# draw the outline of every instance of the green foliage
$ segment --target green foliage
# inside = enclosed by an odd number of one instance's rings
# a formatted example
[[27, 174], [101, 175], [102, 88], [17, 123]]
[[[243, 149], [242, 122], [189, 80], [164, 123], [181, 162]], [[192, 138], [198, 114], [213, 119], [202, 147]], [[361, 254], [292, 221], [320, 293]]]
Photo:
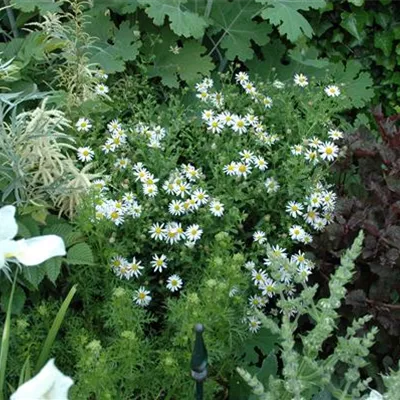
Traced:
[[263, 3], [266, 7], [261, 12], [261, 16], [265, 19], [270, 21], [273, 25], [278, 26], [279, 31], [282, 36], [286, 35], [289, 40], [293, 42], [300, 38], [303, 34], [309, 38], [312, 38], [313, 30], [307, 19], [298, 10], [304, 10], [324, 8], [326, 4], [325, 0], [315, 0], [311, 1], [305, 0], [279, 0], [275, 1], [267, 0], [255, 0], [259, 3]]
[[[336, 347], [326, 359], [320, 359], [319, 355], [323, 345], [333, 334], [339, 315], [337, 311], [346, 293], [345, 286], [351, 281], [355, 268], [354, 261], [361, 253], [364, 234], [360, 232], [351, 248], [344, 253], [341, 259], [341, 264], [330, 278], [329, 285], [330, 292], [328, 298], [314, 299], [317, 286], [312, 286], [303, 285], [303, 289], [296, 297], [287, 297], [281, 294], [277, 304], [283, 315], [279, 329], [274, 318], [260, 314], [260, 319], [266, 327], [274, 326], [279, 332], [281, 347], [281, 357], [283, 364], [281, 375], [269, 374], [267, 383], [261, 381], [260, 373], [247, 372], [241, 368], [237, 371], [249, 385], [257, 399], [267, 400], [280, 398], [284, 399], [289, 398], [298, 399], [303, 398], [310, 399], [321, 390], [325, 390], [333, 396], [341, 399], [360, 398], [362, 392], [366, 390], [370, 379], [362, 381], [360, 377], [359, 369], [367, 365], [366, 358], [373, 343], [377, 332], [376, 327], [362, 337], [356, 334], [371, 317], [367, 316], [354, 321], [344, 337], [339, 336]], [[301, 315], [308, 315], [311, 319], [314, 326], [308, 331], [300, 334], [301, 344], [296, 344], [298, 324]], [[341, 364], [347, 364], [344, 378], [337, 387], [333, 375], [335, 370]], [[282, 257], [275, 260], [271, 259], [269, 267], [272, 276], [280, 267], [283, 261]], [[321, 399], [322, 392], [316, 396]], [[272, 254], [271, 248], [266, 253]]]
[[148, 16], [153, 19], [155, 25], [160, 26], [164, 24], [165, 17], [168, 17], [171, 29], [176, 35], [185, 37], [186, 38], [192, 37], [196, 39], [201, 39], [205, 33], [205, 29], [208, 25], [205, 19], [196, 13], [191, 11], [185, 7], [186, 0], [138, 0], [139, 4], [146, 6], [145, 11]]

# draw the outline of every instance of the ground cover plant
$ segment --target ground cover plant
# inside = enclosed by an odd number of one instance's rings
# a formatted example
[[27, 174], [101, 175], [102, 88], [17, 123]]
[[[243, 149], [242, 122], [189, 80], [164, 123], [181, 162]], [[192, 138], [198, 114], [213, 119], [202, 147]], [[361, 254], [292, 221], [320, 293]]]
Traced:
[[251, 1], [245, 2], [170, 2], [148, 1], [104, 3], [100, 1], [16, 2], [3, 9], [0, 78], [4, 93], [0, 95], [0, 273], [3, 339], [0, 354], [0, 398], [19, 400], [34, 392], [38, 398], [109, 399], [164, 399], [193, 398], [195, 388], [189, 372], [196, 324], [202, 322], [208, 354], [208, 376], [204, 386], [204, 399], [397, 399], [398, 384], [395, 313], [397, 300], [396, 271], [398, 143], [397, 116], [386, 118], [380, 107], [373, 111], [381, 140], [360, 125], [372, 125], [366, 113], [355, 115], [374, 95], [370, 73], [357, 59], [343, 60], [326, 45], [323, 50], [312, 42], [313, 34], [324, 35], [320, 15], [353, 12], [357, 20], [362, 4]]

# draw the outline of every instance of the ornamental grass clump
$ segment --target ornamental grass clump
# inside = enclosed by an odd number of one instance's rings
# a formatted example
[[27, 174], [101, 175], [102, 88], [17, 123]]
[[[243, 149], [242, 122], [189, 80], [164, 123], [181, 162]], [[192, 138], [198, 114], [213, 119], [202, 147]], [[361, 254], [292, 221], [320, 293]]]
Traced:
[[60, 213], [72, 215], [81, 200], [91, 185], [91, 180], [97, 175], [89, 174], [90, 165], [79, 170], [68, 153], [75, 150], [73, 137], [65, 133], [71, 124], [62, 111], [48, 107], [48, 98], [44, 98], [39, 106], [29, 111], [19, 112], [19, 105], [26, 101], [44, 97], [41, 93], [25, 95], [17, 94], [1, 95], [0, 100], [0, 181], [2, 189], [2, 201], [9, 200], [25, 205], [29, 204], [39, 208], [49, 208], [57, 206]]

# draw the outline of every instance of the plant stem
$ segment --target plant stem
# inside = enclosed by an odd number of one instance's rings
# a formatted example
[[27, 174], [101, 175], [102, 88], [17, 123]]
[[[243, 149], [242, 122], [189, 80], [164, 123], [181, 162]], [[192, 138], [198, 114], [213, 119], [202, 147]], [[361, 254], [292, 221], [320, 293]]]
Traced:
[[9, 345], [10, 332], [11, 318], [11, 313], [13, 300], [16, 284], [18, 272], [18, 267], [15, 273], [14, 279], [11, 290], [8, 304], [7, 309], [6, 319], [4, 325], [2, 339], [1, 343], [0, 358], [0, 400], [4, 400], [4, 387], [5, 375]]
[[213, 1], [214, 0], [207, 0], [206, 8], [204, 13], [204, 17], [207, 18], [209, 17], [211, 12]]
[[13, 32], [14, 38], [18, 38], [19, 36], [18, 28], [17, 27], [15, 18], [13, 10], [10, 5], [9, 2], [9, 0], [4, 0], [4, 2], [7, 14], [12, 32]]

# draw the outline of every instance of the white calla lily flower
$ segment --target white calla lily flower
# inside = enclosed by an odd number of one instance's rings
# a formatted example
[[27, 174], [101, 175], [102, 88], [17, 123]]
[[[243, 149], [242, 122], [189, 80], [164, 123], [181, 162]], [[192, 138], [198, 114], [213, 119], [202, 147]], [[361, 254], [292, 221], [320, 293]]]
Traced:
[[36, 376], [31, 379], [18, 388], [16, 392], [10, 397], [10, 400], [68, 400], [68, 390], [73, 384], [73, 380], [69, 377], [63, 374], [54, 364], [54, 359], [50, 359], [47, 363], [39, 372]]
[[15, 219], [15, 214], [16, 210], [14, 206], [5, 206], [0, 209], [0, 269], [6, 266], [7, 260], [16, 260], [27, 266], [37, 265], [55, 256], [64, 256], [66, 252], [64, 243], [61, 237], [54, 235], [46, 235], [29, 239], [13, 240], [18, 231], [18, 226]]
[[372, 389], [369, 395], [365, 400], [383, 400], [383, 396], [377, 391]]

